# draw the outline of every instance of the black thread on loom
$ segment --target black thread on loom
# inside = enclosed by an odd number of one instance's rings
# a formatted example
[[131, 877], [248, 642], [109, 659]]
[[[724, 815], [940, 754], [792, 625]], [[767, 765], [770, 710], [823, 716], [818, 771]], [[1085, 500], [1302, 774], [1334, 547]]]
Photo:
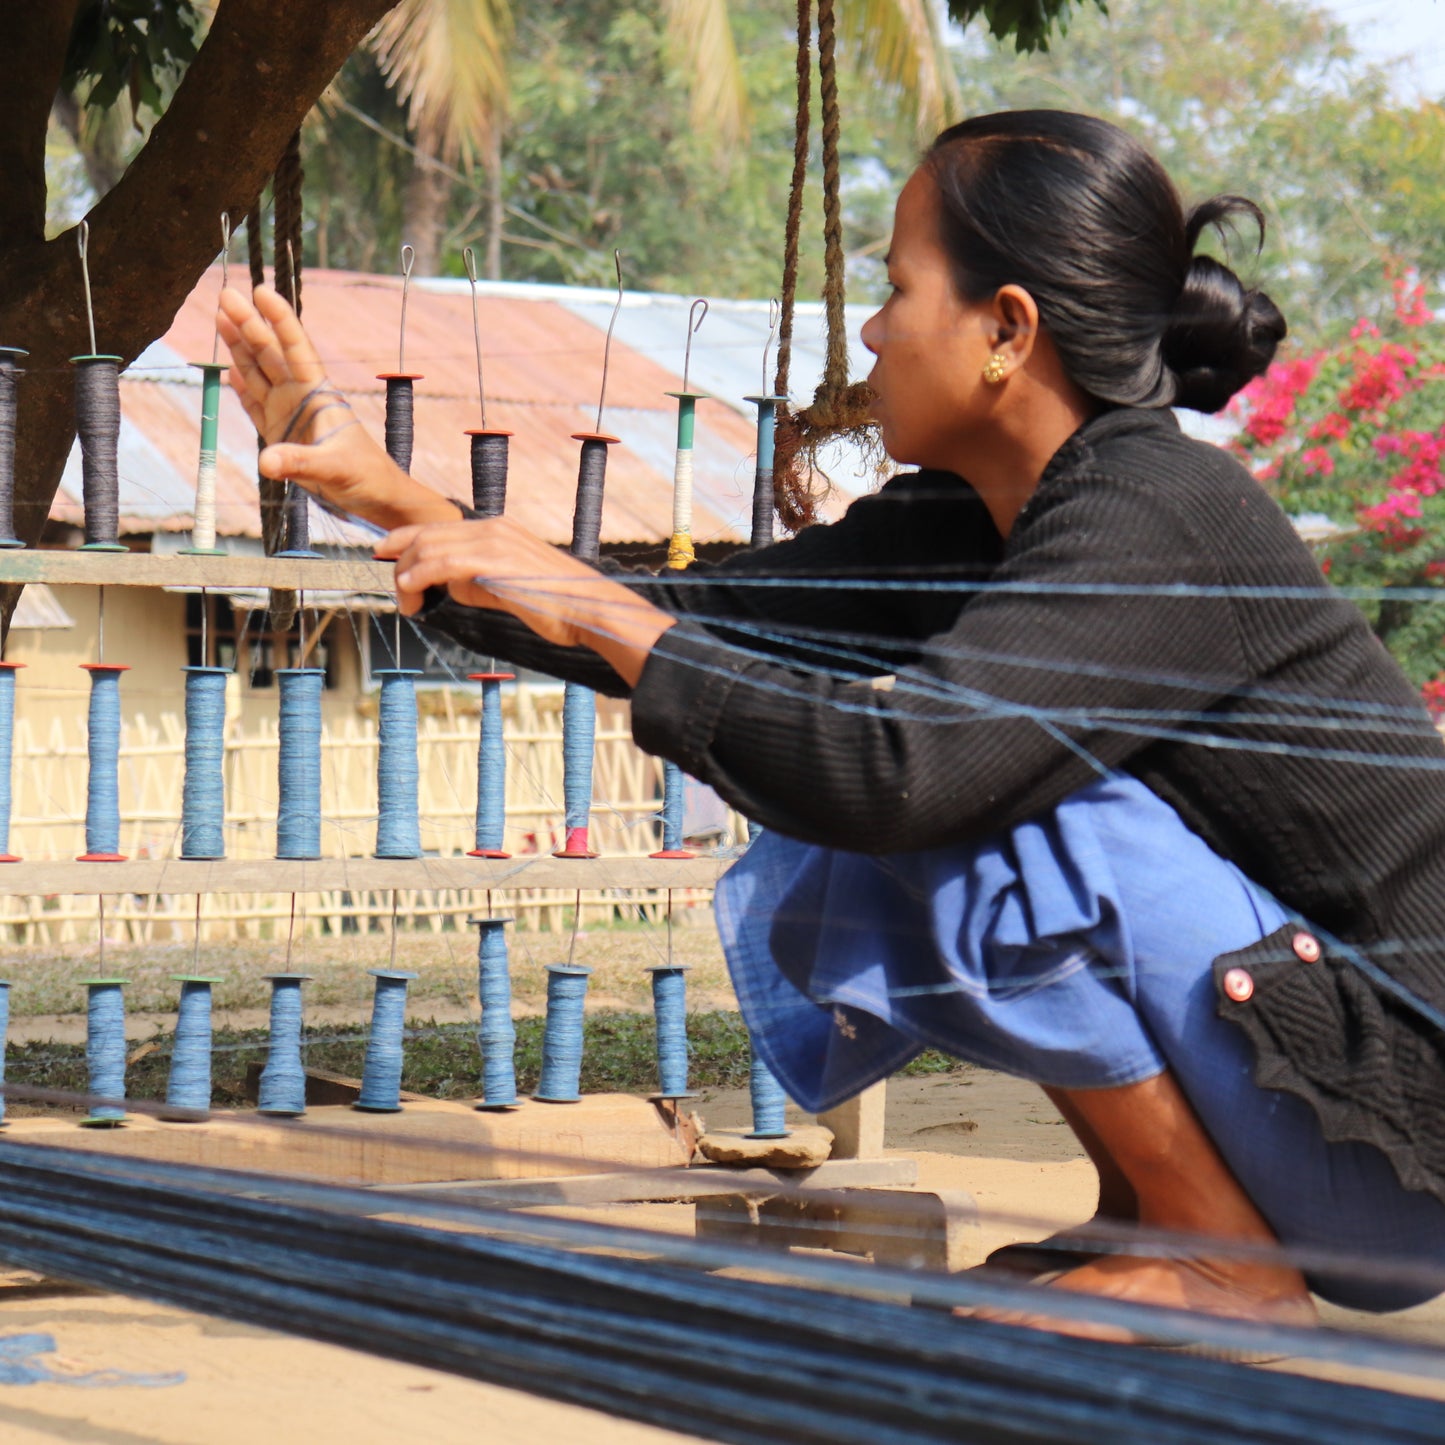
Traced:
[[607, 443], [595, 437], [582, 438], [573, 525], [571, 551], [573, 556], [593, 564], [600, 558], [600, 531], [607, 460]]
[[505, 509], [509, 456], [509, 437], [507, 433], [491, 432], [472, 432], [471, 437], [471, 467], [473, 508], [482, 518], [501, 517]]
[[85, 547], [118, 549], [118, 444], [121, 416], [118, 382], [120, 357], [98, 355], [74, 359], [77, 430], [82, 450], [83, 492]]
[[284, 546], [281, 555], [311, 555], [309, 528], [309, 494], [292, 480], [285, 483], [285, 495], [283, 503], [283, 524]]
[[409, 473], [412, 461], [414, 437], [414, 401], [413, 378], [408, 375], [395, 374], [386, 377], [385, 446], [388, 454], [401, 470]]
[[15, 479], [14, 470], [18, 406], [18, 379], [22, 373], [18, 360], [29, 353], [20, 348], [0, 347], [0, 547], [11, 547], [24, 545], [14, 535], [14, 497]]

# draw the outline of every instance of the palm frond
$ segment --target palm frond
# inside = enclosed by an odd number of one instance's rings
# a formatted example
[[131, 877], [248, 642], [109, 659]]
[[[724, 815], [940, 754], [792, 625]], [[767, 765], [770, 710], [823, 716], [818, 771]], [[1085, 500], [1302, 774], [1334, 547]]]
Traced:
[[861, 75], [898, 89], [913, 102], [915, 126], [921, 138], [930, 137], [957, 115], [961, 104], [959, 88], [946, 46], [943, 13], [934, 0], [842, 0], [839, 6], [839, 24], [846, 50]]
[[728, 11], [728, 0], [662, 0], [667, 21], [667, 36], [674, 63], [690, 77], [690, 119], [695, 132], [712, 136], [721, 146], [740, 140], [747, 128], [747, 101], [742, 75]]

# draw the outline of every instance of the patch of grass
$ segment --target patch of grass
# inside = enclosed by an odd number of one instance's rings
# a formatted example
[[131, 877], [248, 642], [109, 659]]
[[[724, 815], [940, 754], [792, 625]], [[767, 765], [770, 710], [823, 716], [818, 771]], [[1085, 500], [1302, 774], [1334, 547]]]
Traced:
[[[605, 1011], [586, 1015], [581, 1091], [649, 1093], [657, 1087], [654, 1026], [651, 1012]], [[436, 1098], [466, 1100], [478, 1096], [480, 1061], [474, 1025], [412, 1021], [405, 1050], [402, 1088]], [[746, 1086], [750, 1053], [746, 1033], [738, 1013], [717, 1009], [688, 1015], [691, 1087], [702, 1090]], [[85, 1092], [87, 1081], [84, 1046], [36, 1042], [9, 1047], [5, 1075], [10, 1083], [60, 1091]], [[248, 1064], [265, 1061], [267, 1032], [254, 1030], [217, 1030], [213, 1056], [213, 1105], [225, 1108], [247, 1107], [243, 1086]], [[355, 1077], [362, 1073], [367, 1030], [361, 1026], [306, 1029], [303, 1054], [309, 1066]], [[170, 1062], [170, 1037], [157, 1036], [156, 1047], [127, 1068], [127, 1095], [140, 1100], [163, 1099]], [[540, 1073], [543, 1018], [518, 1018], [516, 1062], [519, 1092], [535, 1089]], [[944, 1073], [968, 1067], [930, 1049], [901, 1071], [911, 1075]]]

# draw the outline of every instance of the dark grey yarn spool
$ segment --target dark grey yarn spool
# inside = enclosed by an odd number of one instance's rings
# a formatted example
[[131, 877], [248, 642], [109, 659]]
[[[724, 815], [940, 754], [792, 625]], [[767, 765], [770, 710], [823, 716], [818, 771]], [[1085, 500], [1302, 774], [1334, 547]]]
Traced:
[[594, 437], [582, 439], [572, 536], [571, 553], [580, 560], [596, 563], [600, 549], [600, 531], [607, 460], [607, 443]]
[[121, 415], [118, 382], [120, 357], [96, 355], [74, 358], [77, 430], [82, 450], [83, 495], [85, 547], [123, 550], [118, 543], [118, 444]]
[[505, 507], [509, 454], [509, 434], [496, 432], [472, 432], [471, 437], [471, 467], [473, 507], [482, 518], [498, 517], [504, 513]]
[[283, 555], [310, 554], [308, 493], [294, 482], [288, 481], [285, 499], [283, 505], [284, 533], [285, 544]]
[[22, 545], [14, 535], [14, 470], [18, 405], [18, 379], [22, 373], [18, 360], [29, 353], [19, 348], [0, 347], [0, 547]]
[[392, 375], [386, 377], [386, 408], [384, 432], [386, 450], [394, 462], [404, 471], [409, 472], [412, 460], [414, 436], [413, 421], [414, 397], [412, 376]]

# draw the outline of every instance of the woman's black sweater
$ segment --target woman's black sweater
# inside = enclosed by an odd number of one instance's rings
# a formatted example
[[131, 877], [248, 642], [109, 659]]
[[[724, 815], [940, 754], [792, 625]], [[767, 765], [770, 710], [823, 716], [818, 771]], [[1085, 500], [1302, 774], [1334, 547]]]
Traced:
[[[1316, 1108], [1329, 1138], [1365, 1140], [1386, 1150], [1407, 1187], [1445, 1190], [1445, 908], [1445, 747], [1413, 691], [1352, 603], [1334, 594], [1285, 516], [1242, 467], [1217, 448], [1185, 438], [1169, 412], [1121, 409], [1096, 417], [1060, 448], [1005, 542], [975, 492], [956, 475], [906, 473], [850, 507], [843, 519], [767, 549], [662, 578], [616, 575], [681, 620], [661, 637], [631, 695], [633, 734], [640, 747], [673, 760], [761, 824], [807, 841], [875, 854], [976, 840], [1051, 808], [1107, 768], [1130, 772], [1177, 809], [1190, 827], [1312, 925], [1364, 950], [1366, 966], [1345, 947], [1301, 963], [1283, 933], [1224, 962], [1249, 968], [1256, 986], [1247, 1004], [1220, 997], [1220, 1011], [1246, 1029], [1256, 1048], [1258, 1082], [1300, 1094]], [[508, 616], [441, 600], [422, 619], [476, 650], [626, 697], [625, 683], [594, 653], [546, 645]]]

